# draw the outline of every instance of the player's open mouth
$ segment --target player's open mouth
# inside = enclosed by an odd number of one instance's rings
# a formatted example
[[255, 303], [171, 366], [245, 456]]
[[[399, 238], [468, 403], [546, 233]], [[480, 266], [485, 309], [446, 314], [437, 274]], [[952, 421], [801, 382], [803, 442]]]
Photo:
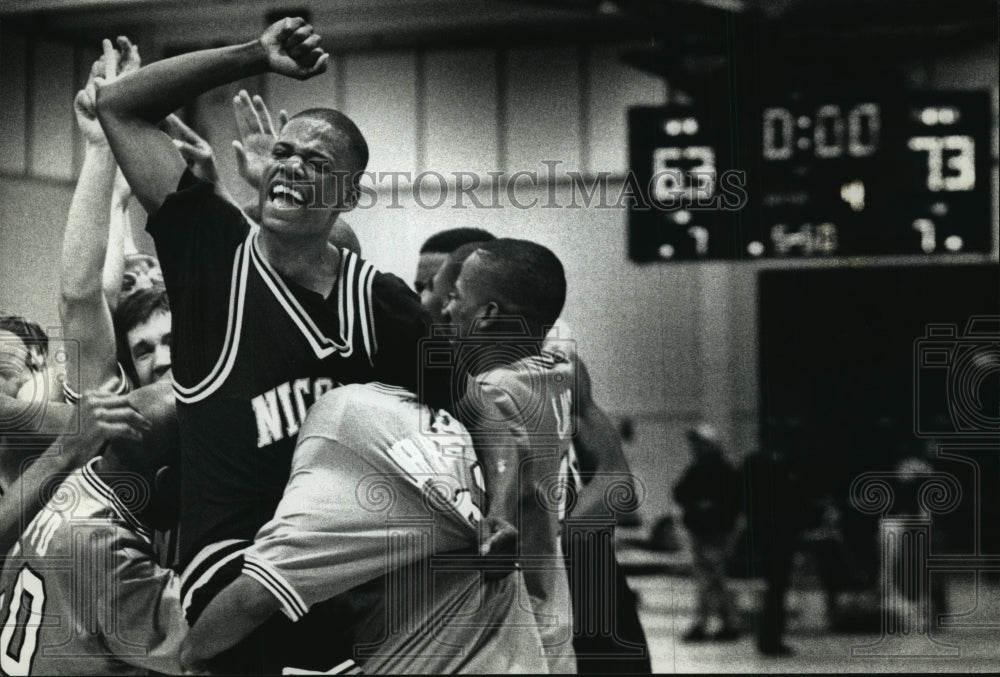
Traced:
[[306, 202], [304, 194], [298, 189], [280, 183], [276, 183], [270, 187], [268, 194], [268, 199], [276, 206], [280, 208], [295, 208], [303, 206]]

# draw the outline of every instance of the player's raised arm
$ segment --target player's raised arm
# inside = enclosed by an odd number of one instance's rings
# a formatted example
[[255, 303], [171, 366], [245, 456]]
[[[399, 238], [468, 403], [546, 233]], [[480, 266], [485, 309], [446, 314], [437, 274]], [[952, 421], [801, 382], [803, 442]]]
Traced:
[[269, 71], [304, 80], [325, 70], [329, 56], [319, 47], [320, 36], [302, 18], [285, 18], [268, 27], [260, 38], [243, 44], [194, 52], [163, 60], [98, 88], [97, 103], [98, 116], [117, 160], [140, 202], [149, 214], [155, 213], [168, 195], [175, 190], [186, 164], [169, 137], [158, 128], [158, 123], [168, 114], [202, 93], [229, 82]]
[[[123, 36], [117, 41], [121, 52], [116, 51], [109, 40], [103, 40], [103, 56], [94, 64], [87, 86], [78, 93], [74, 103], [77, 121], [86, 142], [83, 165], [70, 207], [64, 239], [60, 270], [60, 313], [64, 336], [77, 342], [79, 351], [70, 351], [66, 384], [72, 393], [94, 387], [117, 375], [115, 341], [111, 312], [103, 284], [108, 252], [111, 205], [116, 165], [94, 110], [95, 80], [101, 78], [110, 83], [122, 73], [136, 71], [139, 66], [138, 49]], [[118, 272], [118, 284], [120, 288], [122, 274]]]

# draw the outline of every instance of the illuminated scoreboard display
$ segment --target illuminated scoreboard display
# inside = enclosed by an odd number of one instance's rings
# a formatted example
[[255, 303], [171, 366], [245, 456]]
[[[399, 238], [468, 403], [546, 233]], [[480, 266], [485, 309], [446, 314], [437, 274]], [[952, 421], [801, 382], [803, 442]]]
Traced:
[[764, 98], [734, 122], [719, 104], [631, 109], [629, 121], [632, 193], [629, 218], [630, 256], [634, 261], [832, 257], [836, 256], [929, 255], [944, 253], [989, 253], [992, 245], [991, 202], [991, 112], [988, 92], [879, 92], [839, 94], [794, 92]]

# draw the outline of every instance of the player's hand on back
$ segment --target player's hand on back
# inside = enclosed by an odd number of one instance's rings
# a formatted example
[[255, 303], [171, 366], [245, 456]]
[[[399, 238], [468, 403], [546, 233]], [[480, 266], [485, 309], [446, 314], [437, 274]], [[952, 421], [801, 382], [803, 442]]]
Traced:
[[269, 69], [274, 72], [301, 80], [309, 78], [325, 71], [329, 56], [319, 45], [321, 37], [313, 31], [313, 27], [300, 17], [281, 19], [266, 29], [259, 40], [266, 53]]
[[98, 390], [87, 391], [82, 395], [79, 405], [79, 433], [68, 440], [71, 451], [79, 456], [78, 461], [82, 464], [100, 452], [107, 441], [117, 439], [129, 439], [140, 442], [144, 432], [150, 430], [151, 424], [146, 418], [132, 407], [127, 396], [114, 394], [110, 392], [114, 385], [113, 380]]
[[259, 188], [261, 178], [270, 159], [273, 146], [278, 134], [288, 121], [288, 113], [281, 109], [278, 114], [278, 124], [276, 128], [267, 106], [259, 95], [250, 96], [244, 89], [233, 99], [234, 113], [240, 138], [233, 141], [239, 173], [248, 184], [255, 189]]

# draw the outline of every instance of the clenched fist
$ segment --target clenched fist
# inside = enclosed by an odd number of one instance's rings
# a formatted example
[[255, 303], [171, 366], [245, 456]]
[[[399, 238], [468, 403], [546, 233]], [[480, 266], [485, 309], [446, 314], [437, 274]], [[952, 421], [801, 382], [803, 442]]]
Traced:
[[268, 65], [271, 71], [301, 80], [307, 79], [325, 71], [329, 56], [319, 45], [321, 37], [313, 31], [313, 27], [300, 17], [281, 19], [266, 29], [259, 40], [267, 55]]

